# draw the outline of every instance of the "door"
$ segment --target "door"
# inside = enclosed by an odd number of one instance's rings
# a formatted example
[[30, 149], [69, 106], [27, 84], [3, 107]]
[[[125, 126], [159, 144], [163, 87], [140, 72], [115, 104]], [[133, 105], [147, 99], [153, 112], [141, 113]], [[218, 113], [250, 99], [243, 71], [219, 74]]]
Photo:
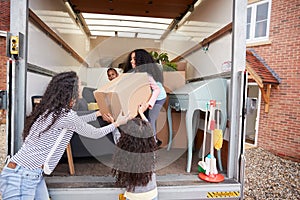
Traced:
[[246, 106], [247, 111], [246, 130], [246, 143], [255, 146], [257, 146], [258, 129], [259, 119], [259, 114], [261, 97], [260, 90], [257, 84], [253, 83], [249, 83], [248, 85], [247, 100], [247, 108]]

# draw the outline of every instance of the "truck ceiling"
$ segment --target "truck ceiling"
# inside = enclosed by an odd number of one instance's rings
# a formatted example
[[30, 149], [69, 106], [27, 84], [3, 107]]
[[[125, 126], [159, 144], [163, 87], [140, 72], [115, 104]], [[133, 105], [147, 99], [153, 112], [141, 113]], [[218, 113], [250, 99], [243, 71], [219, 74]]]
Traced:
[[166, 0], [162, 1], [154, 0], [101, 0], [97, 1], [89, 0], [82, 1], [78, 0], [59, 0], [51, 1], [51, 6], [39, 0], [31, 0], [29, 8], [39, 17], [52, 29], [59, 34], [84, 34], [88, 37], [95, 38], [100, 36], [134, 38], [139, 38], [161, 40], [169, 36], [171, 32], [178, 32], [172, 37], [178, 37], [185, 40], [195, 40], [199, 42], [205, 38], [231, 22], [231, 16], [227, 17], [222, 16], [226, 21], [213, 22], [206, 19], [198, 20], [197, 17], [198, 10], [202, 10], [205, 6], [206, 11], [213, 12], [207, 6], [207, 0]]

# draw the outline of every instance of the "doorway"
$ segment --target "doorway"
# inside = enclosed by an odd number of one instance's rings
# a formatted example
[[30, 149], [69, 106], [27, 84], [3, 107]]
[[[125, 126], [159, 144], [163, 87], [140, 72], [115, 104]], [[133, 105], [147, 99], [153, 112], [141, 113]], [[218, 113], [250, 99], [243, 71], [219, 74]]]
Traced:
[[261, 92], [257, 84], [255, 83], [248, 83], [247, 102], [247, 111], [246, 130], [246, 143], [252, 146], [257, 146], [258, 131], [259, 121], [260, 110], [261, 96]]

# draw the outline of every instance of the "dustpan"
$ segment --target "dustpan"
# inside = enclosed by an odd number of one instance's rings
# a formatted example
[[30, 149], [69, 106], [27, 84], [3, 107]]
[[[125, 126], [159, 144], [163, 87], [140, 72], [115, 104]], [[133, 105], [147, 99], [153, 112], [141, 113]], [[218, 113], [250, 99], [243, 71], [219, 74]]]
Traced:
[[221, 113], [220, 108], [220, 103], [217, 103], [218, 107], [217, 115], [217, 119], [216, 121], [217, 127], [213, 132], [214, 136], [213, 137], [214, 143], [214, 147], [216, 150], [220, 150], [222, 148], [223, 140], [223, 133], [221, 129], [219, 127], [220, 111]]

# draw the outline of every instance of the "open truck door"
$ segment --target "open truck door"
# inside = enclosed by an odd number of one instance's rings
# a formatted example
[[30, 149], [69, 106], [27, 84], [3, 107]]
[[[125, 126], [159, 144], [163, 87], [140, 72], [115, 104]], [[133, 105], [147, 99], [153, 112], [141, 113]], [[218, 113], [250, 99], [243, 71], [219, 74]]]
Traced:
[[[194, 42], [187, 48], [189, 42], [183, 42], [179, 45], [175, 42], [167, 41], [168, 35], [164, 35], [164, 39], [157, 45], [157, 40], [151, 40], [151, 47], [166, 49], [175, 54], [174, 58], [179, 57], [188, 61], [199, 73], [195, 76], [190, 78], [189, 84], [195, 81], [205, 81], [217, 78], [225, 78], [228, 84], [227, 117], [230, 123], [228, 129], [229, 133], [228, 146], [226, 169], [221, 172], [225, 178], [222, 183], [210, 183], [200, 180], [197, 173], [189, 171], [189, 162], [184, 162], [182, 171], [157, 176], [159, 199], [206, 199], [210, 198], [243, 199], [244, 173], [245, 166], [244, 149], [245, 114], [244, 110], [246, 93], [247, 77], [245, 71], [246, 37], [246, 0], [229, 0], [223, 1], [215, 0], [205, 1], [198, 0], [191, 3], [200, 5], [195, 10], [195, 18], [208, 22], [215, 23], [208, 18], [216, 11], [221, 12], [226, 10], [224, 17], [231, 20], [206, 37], [211, 39], [207, 44], [206, 38], [200, 41]], [[54, 18], [67, 14], [66, 8], [60, 8], [66, 1], [11, 0], [11, 34], [15, 36], [20, 35], [19, 40], [20, 55], [12, 57], [12, 61], [8, 62], [8, 132], [8, 142], [9, 154], [13, 155], [22, 146], [22, 131], [24, 126], [25, 116], [30, 110], [30, 100], [32, 95], [41, 95], [43, 88], [49, 81], [52, 75], [61, 71], [72, 70], [77, 71], [84, 83], [88, 86], [96, 70], [86, 67], [86, 63], [76, 54], [64, 51], [61, 47], [67, 49], [71, 46], [65, 44], [69, 38], [57, 39], [59, 35], [53, 38], [44, 33], [49, 28], [38, 15], [54, 13]], [[91, 170], [91, 174], [70, 176], [54, 175], [46, 178], [52, 200], [67, 199], [116, 199], [123, 189], [114, 186], [114, 179], [110, 176], [94, 176]], [[229, 58], [231, 66], [230, 72], [224, 73], [220, 70], [206, 72], [202, 67], [212, 65], [219, 58]], [[144, 40], [137, 40], [136, 44], [126, 44], [126, 39], [121, 43], [115, 43], [117, 52], [116, 59], [121, 53], [129, 52], [136, 47], [144, 45]], [[204, 48], [209, 46], [212, 52], [215, 47], [218, 53], [211, 54], [205, 53]], [[220, 41], [226, 43], [226, 48], [219, 50]], [[41, 51], [41, 41], [47, 52]], [[113, 45], [107, 45], [105, 50], [109, 51], [108, 47]], [[193, 137], [189, 142], [192, 147]], [[35, 84], [38, 79], [41, 85]], [[21, 15], [13, 15], [17, 12]], [[216, 14], [214, 20], [218, 20]], [[83, 45], [78, 49], [84, 49]], [[39, 55], [43, 60], [38, 59]], [[210, 59], [208, 63], [204, 61]], [[218, 65], [217, 69], [222, 67]], [[57, 45], [58, 41], [62, 42]], [[198, 154], [191, 152], [193, 155]]]

